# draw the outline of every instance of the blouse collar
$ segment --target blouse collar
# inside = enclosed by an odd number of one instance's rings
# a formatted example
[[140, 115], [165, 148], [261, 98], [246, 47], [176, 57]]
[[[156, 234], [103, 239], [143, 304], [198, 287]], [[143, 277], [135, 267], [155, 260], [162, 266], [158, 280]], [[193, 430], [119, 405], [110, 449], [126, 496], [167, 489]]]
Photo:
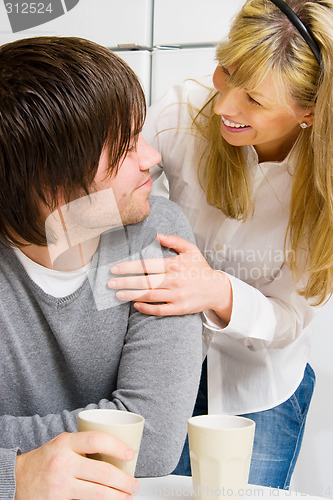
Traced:
[[282, 167], [286, 167], [291, 174], [294, 171], [296, 163], [296, 154], [298, 147], [297, 140], [296, 142], [285, 158], [281, 161], [271, 161], [259, 162], [259, 160], [257, 152], [253, 146], [244, 146], [245, 157], [248, 164], [253, 165], [259, 166], [266, 169], [272, 167], [277, 166]]

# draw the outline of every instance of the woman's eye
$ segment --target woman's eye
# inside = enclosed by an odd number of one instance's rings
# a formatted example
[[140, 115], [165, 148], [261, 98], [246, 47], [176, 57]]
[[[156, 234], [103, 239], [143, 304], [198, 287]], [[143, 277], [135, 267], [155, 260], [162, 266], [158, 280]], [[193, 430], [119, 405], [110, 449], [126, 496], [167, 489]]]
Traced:
[[224, 74], [228, 76], [230, 76], [230, 74], [226, 67], [222, 66], [221, 65], [221, 69]]
[[251, 104], [258, 106], [261, 106], [261, 104], [255, 100], [248, 94], [246, 94], [248, 99], [249, 100]]

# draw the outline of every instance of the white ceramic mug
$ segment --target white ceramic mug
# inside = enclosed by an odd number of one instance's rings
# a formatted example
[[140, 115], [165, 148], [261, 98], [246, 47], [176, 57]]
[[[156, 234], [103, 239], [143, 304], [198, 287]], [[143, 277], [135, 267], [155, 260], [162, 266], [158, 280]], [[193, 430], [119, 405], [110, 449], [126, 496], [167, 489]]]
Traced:
[[245, 496], [248, 481], [250, 464], [252, 453], [255, 426], [255, 422], [247, 418], [227, 415], [201, 415], [188, 419], [188, 432], [193, 485], [195, 497], [201, 500], [237, 496]]
[[134, 476], [142, 436], [144, 425], [144, 418], [137, 414], [125, 411], [105, 409], [82, 410], [78, 415], [78, 431], [98, 431], [107, 433], [121, 440], [131, 447], [135, 453], [134, 459], [130, 461], [123, 461], [109, 455], [99, 454], [89, 455], [90, 458], [106, 461], [114, 465], [130, 475]]

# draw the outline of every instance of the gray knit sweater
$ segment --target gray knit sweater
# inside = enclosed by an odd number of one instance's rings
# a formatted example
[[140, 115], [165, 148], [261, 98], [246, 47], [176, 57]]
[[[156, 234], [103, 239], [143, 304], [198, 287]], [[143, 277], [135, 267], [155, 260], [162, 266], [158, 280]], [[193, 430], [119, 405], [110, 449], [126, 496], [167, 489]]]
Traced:
[[142, 223], [104, 233], [94, 256], [88, 278], [76, 292], [63, 298], [55, 298], [47, 294], [31, 280], [12, 250], [0, 246], [0, 486], [0, 500], [14, 499], [15, 493], [15, 459], [18, 448], [23, 453], [40, 446], [63, 431], [75, 432], [77, 413], [84, 408], [109, 408], [132, 411], [144, 415], [146, 422], [136, 472], [137, 476], [167, 475], [176, 466], [186, 434], [186, 421], [193, 409], [201, 368], [201, 321], [198, 315], [174, 317], [156, 317], [143, 315], [132, 308], [130, 303], [120, 303], [115, 297], [115, 292], [107, 288], [111, 266], [122, 260], [173, 255], [170, 249], [161, 249], [154, 238], [157, 233], [176, 234], [188, 240], [194, 240], [189, 225], [181, 211], [176, 205], [162, 198], [151, 197], [152, 213]]

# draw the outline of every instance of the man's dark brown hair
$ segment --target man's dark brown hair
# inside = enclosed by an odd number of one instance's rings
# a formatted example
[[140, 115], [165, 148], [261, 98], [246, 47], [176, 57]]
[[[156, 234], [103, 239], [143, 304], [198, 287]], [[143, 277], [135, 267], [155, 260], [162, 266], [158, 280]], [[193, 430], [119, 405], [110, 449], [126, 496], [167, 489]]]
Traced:
[[63, 196], [66, 203], [88, 192], [96, 173], [101, 152], [104, 146], [108, 146], [110, 175], [115, 174], [123, 156], [127, 153], [132, 141], [142, 128], [146, 111], [144, 94], [137, 78], [131, 69], [111, 51], [88, 40], [68, 37], [37, 37], [6, 44], [0, 47], [0, 240], [4, 243], [19, 243], [19, 238], [37, 245], [45, 245], [45, 228], [40, 213], [41, 201], [52, 210], [56, 208], [59, 195]]

